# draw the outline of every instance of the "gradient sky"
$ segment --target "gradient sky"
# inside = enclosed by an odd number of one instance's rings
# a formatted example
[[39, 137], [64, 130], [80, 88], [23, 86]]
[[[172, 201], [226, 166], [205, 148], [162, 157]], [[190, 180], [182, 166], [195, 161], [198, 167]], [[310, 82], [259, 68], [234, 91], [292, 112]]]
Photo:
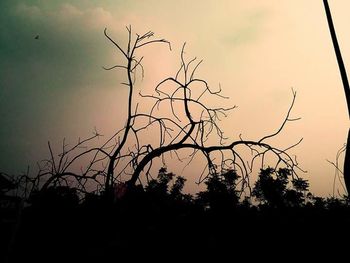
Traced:
[[[124, 79], [117, 71], [103, 71], [102, 66], [114, 65], [120, 58], [116, 51], [103, 35], [103, 29], [107, 27], [112, 37], [123, 44], [126, 39], [125, 26], [131, 24], [135, 31], [141, 33], [151, 30], [172, 43], [172, 52], [165, 47], [149, 47], [143, 51], [146, 78], [142, 81], [141, 87], [153, 87], [161, 78], [173, 74], [179, 65], [179, 54], [183, 42], [187, 42], [186, 55], [205, 59], [197, 74], [214, 86], [221, 82], [224, 94], [230, 96], [229, 104], [239, 106], [223, 124], [227, 136], [237, 140], [240, 133], [246, 139], [257, 139], [276, 130], [283, 119], [292, 97], [291, 88], [297, 91], [297, 101], [292, 115], [303, 119], [289, 124], [273, 143], [284, 148], [304, 138], [303, 143], [291, 152], [298, 157], [299, 165], [309, 172], [303, 177], [309, 180], [313, 193], [329, 196], [332, 192], [334, 169], [325, 159], [334, 160], [336, 152], [345, 143], [348, 126], [347, 109], [341, 81], [326, 21], [322, 0], [249, 0], [191, 0], [164, 1], [80, 0], [73, 1], [15, 0], [0, 0], [0, 150], [0, 170], [12, 173], [24, 171], [28, 165], [47, 156], [47, 140], [57, 144], [65, 138], [73, 144], [78, 138], [90, 135], [96, 126], [101, 134], [109, 134], [124, 123], [126, 88], [118, 84]], [[350, 2], [346, 0], [330, 0], [330, 4], [345, 64], [350, 62], [350, 35], [347, 27], [350, 23]], [[38, 40], [33, 39], [36, 35], [40, 36]], [[338, 183], [337, 188], [343, 191]]]

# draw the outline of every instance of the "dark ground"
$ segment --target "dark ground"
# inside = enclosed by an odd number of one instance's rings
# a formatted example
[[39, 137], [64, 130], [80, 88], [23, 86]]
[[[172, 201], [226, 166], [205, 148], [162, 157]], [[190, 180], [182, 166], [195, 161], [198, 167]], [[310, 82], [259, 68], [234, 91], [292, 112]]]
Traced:
[[[331, 257], [339, 257], [347, 254], [349, 244], [347, 241], [350, 234], [350, 209], [346, 207], [323, 208], [309, 207], [276, 209], [239, 206], [231, 209], [206, 210], [194, 203], [174, 202], [164, 202], [164, 200], [153, 200], [145, 195], [129, 198], [109, 205], [100, 199], [80, 204], [73, 201], [35, 204], [24, 209], [15, 242], [11, 248], [10, 262], [127, 262], [138, 259], [146, 260], [161, 260], [165, 262], [176, 260], [187, 261], [190, 257], [198, 260], [213, 259], [217, 262], [233, 262], [241, 259], [262, 261], [276, 259], [283, 262], [288, 259], [301, 260]], [[16, 224], [2, 220], [1, 229], [1, 242], [4, 256]], [[6, 216], [3, 211], [2, 218]]]

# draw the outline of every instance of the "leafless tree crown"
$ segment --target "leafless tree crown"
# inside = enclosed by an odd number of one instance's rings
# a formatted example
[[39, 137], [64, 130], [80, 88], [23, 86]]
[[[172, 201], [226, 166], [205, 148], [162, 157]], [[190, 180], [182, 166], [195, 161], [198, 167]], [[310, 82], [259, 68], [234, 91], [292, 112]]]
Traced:
[[[120, 83], [128, 88], [128, 100], [126, 122], [123, 128], [117, 131], [99, 147], [88, 147], [91, 143], [102, 136], [96, 131], [91, 137], [78, 141], [73, 147], [69, 147], [63, 142], [61, 153], [56, 157], [49, 142], [50, 157], [39, 164], [39, 173], [31, 183], [37, 188], [45, 189], [51, 185], [72, 185], [82, 192], [88, 192], [92, 190], [111, 192], [114, 184], [122, 179], [122, 175], [128, 175], [127, 182], [129, 186], [135, 185], [143, 173], [148, 181], [152, 166], [159, 157], [165, 162], [164, 155], [170, 155], [174, 157], [174, 161], [186, 162], [188, 166], [197, 155], [202, 155], [207, 162], [199, 173], [198, 182], [203, 181], [207, 175], [231, 169], [235, 170], [240, 177], [242, 190], [250, 189], [249, 177], [256, 162], [263, 167], [266, 161], [267, 156], [274, 156], [274, 168], [283, 167], [291, 169], [296, 177], [297, 160], [288, 153], [290, 149], [299, 144], [302, 140], [287, 148], [281, 149], [269, 144], [268, 140], [278, 135], [288, 122], [296, 120], [290, 117], [295, 102], [296, 92], [292, 91], [292, 102], [284, 119], [275, 132], [256, 140], [246, 140], [241, 137], [236, 142], [224, 137], [224, 133], [220, 125], [220, 120], [226, 117], [236, 106], [226, 108], [208, 106], [207, 101], [214, 97], [221, 99], [228, 99], [221, 93], [221, 86], [215, 89], [211, 88], [205, 79], [197, 77], [196, 73], [202, 61], [195, 58], [187, 60], [185, 56], [185, 44], [183, 45], [180, 56], [180, 67], [175, 74], [160, 81], [155, 87], [152, 93], [135, 92], [136, 78], [140, 72], [143, 77], [144, 71], [142, 63], [143, 57], [138, 56], [137, 52], [147, 45], [166, 44], [171, 49], [170, 42], [164, 39], [155, 38], [153, 31], [141, 35], [132, 33], [131, 27], [127, 27], [128, 39], [126, 48], [121, 47], [104, 29], [104, 35], [123, 57], [124, 63], [103, 68], [107, 70], [121, 70], [125, 72], [127, 81]], [[152, 102], [148, 110], [139, 110], [139, 104], [135, 102], [135, 97]], [[151, 136], [147, 132], [157, 130], [157, 141], [144, 141]], [[242, 147], [248, 149], [251, 155], [249, 160], [241, 153]], [[188, 155], [184, 158], [180, 158], [178, 152], [187, 148]]]

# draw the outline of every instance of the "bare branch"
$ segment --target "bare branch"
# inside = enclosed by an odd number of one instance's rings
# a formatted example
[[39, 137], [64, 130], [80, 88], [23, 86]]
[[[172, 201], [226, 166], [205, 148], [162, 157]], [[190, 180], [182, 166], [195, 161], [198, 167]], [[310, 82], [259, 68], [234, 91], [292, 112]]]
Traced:
[[297, 120], [299, 119], [291, 119], [289, 118], [290, 114], [295, 102], [296, 97], [296, 93], [292, 88], [292, 92], [293, 96], [292, 102], [288, 110], [287, 115], [280, 127], [276, 132], [270, 135], [265, 136], [258, 141], [261, 142], [262, 142], [267, 139], [275, 136], [279, 134], [282, 130], [288, 121], [292, 121]]
[[107, 34], [107, 28], [104, 29], [104, 34], [117, 48], [127, 59], [128, 57], [128, 56], [120, 46]]

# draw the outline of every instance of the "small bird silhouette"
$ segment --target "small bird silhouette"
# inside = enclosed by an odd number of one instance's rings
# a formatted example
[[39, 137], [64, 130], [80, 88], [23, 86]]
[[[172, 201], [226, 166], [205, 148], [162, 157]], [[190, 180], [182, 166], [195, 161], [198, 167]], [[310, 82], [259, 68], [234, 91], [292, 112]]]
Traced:
[[39, 35], [36, 35], [35, 38], [36, 40], [39, 39]]

